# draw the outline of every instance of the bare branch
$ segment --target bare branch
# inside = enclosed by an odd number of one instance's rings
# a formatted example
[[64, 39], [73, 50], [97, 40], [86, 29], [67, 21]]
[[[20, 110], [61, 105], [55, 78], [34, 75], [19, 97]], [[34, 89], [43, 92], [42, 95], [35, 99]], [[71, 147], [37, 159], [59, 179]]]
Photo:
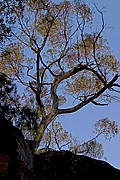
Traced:
[[15, 75], [22, 85], [29, 87], [29, 84], [21, 79], [18, 74], [15, 74]]
[[102, 21], [102, 26], [100, 31], [98, 32], [96, 38], [95, 36], [95, 41], [93, 43], [93, 57], [96, 63], [98, 69], [101, 74], [104, 78], [105, 80], [106, 78], [103, 74], [99, 67], [99, 65], [96, 58], [96, 44], [103, 31], [105, 27], [104, 18], [103, 13], [98, 9], [96, 5], [95, 6], [97, 10], [101, 15]]
[[[113, 88], [111, 88], [109, 89], [115, 92], [120, 93], [120, 90], [117, 90]], [[114, 86], [114, 85], [113, 84], [113, 86]]]
[[30, 70], [34, 68], [31, 66], [32, 67], [25, 66], [28, 68], [27, 71], [27, 76], [29, 76], [30, 77], [36, 81], [36, 78], [30, 74], [29, 73]]
[[83, 150], [79, 149], [81, 150], [76, 152], [79, 153], [89, 153], [91, 146], [88, 144], [96, 140], [102, 133], [101, 131], [99, 134], [98, 134], [94, 137], [86, 142], [85, 142], [81, 144], [80, 143], [80, 147], [84, 146], [86, 144], [87, 145], [88, 143], [87, 149], [86, 146]]
[[54, 21], [54, 17], [51, 22], [50, 20], [50, 27], [49, 27], [45, 37], [44, 38], [43, 42], [42, 43], [41, 47], [39, 47], [39, 51], [40, 53], [43, 49], [49, 36], [50, 31]]
[[[83, 25], [81, 30], [80, 25], [79, 28], [81, 32], [81, 36], [84, 47], [84, 54], [86, 61], [87, 65], [88, 64], [87, 51], [86, 44], [84, 38], [84, 30], [85, 24], [85, 20], [83, 18]], [[78, 23], [79, 23], [79, 22], [78, 21]]]
[[88, 68], [87, 66], [86, 70], [88, 70], [94, 73], [103, 84], [106, 85], [107, 81], [106, 83], [106, 79], [105, 81], [102, 76], [95, 70], [92, 68]]
[[105, 27], [104, 17], [103, 12], [99, 10], [95, 4], [94, 4], [98, 12], [101, 14], [102, 24], [101, 30], [99, 31], [97, 37], [96, 35], [95, 44], [103, 31]]
[[30, 81], [29, 80], [29, 85], [32, 90], [35, 94], [36, 96], [37, 92], [36, 89], [35, 89]]
[[[50, 70], [49, 71], [52, 76], [56, 76], [55, 75], [51, 69], [50, 68], [51, 64], [47, 66], [44, 62], [41, 55], [40, 56], [40, 60], [42, 64], [45, 68], [42, 74], [42, 77], [43, 77], [46, 70]], [[43, 78], [41, 78], [41, 79], [42, 79]], [[41, 83], [42, 85], [42, 82]]]
[[102, 104], [97, 102], [93, 100], [94, 101], [90, 101], [95, 105], [101, 106], [105, 106], [109, 104], [107, 103], [102, 103]]

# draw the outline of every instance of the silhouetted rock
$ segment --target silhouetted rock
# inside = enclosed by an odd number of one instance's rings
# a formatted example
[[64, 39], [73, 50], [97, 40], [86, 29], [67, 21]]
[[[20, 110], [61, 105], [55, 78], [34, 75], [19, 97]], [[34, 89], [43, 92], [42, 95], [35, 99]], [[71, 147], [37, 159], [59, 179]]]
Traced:
[[12, 122], [9, 121], [4, 118], [5, 117], [1, 115], [0, 118], [0, 180], [3, 179], [8, 179], [18, 180], [28, 178], [29, 180], [31, 179], [31, 175], [33, 175], [33, 166], [34, 156], [33, 151], [29, 146], [28, 142], [26, 142], [23, 135], [20, 130], [13, 126]]
[[120, 170], [115, 168], [108, 163], [104, 161], [94, 159], [86, 156], [80, 155], [76, 155], [68, 151], [49, 151], [51, 152], [41, 153], [35, 156], [35, 173], [38, 177], [39, 180], [51, 180], [49, 179], [56, 180], [68, 180], [66, 179], [80, 180], [88, 178], [91, 179], [108, 179], [108, 178], [116, 180], [120, 180]]
[[25, 140], [23, 135], [20, 130], [13, 126], [13, 124], [5, 119], [2, 115], [0, 118], [0, 180], [5, 179], [22, 180], [20, 179], [29, 180], [66, 180], [71, 179], [75, 180], [90, 179], [105, 179], [120, 180], [120, 170], [115, 168], [108, 163], [104, 161], [94, 159], [86, 156], [80, 155], [76, 155], [68, 151], [55, 151], [49, 148], [47, 152], [44, 148], [37, 153], [39, 154], [34, 154], [33, 148], [34, 146], [33, 141]]

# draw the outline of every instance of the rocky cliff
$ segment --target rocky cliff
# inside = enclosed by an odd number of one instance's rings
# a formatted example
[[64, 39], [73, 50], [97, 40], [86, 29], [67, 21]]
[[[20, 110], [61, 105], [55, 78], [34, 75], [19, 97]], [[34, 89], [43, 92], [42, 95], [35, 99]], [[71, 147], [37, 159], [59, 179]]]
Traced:
[[46, 152], [35, 155], [35, 162], [34, 160], [35, 166], [35, 173], [38, 177], [38, 179], [43, 180], [51, 180], [49, 179], [56, 180], [66, 180], [71, 179], [76, 180], [80, 180], [88, 178], [91, 179], [107, 179], [120, 180], [120, 170], [115, 168], [108, 163], [104, 161], [94, 159], [86, 156], [80, 155], [76, 155], [68, 151], [49, 151], [51, 152]]

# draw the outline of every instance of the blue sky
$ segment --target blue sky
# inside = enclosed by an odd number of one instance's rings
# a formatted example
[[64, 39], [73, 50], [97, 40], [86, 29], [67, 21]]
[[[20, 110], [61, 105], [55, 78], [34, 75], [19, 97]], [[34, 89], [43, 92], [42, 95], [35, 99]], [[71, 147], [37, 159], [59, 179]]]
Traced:
[[[88, 105], [79, 111], [75, 113], [69, 115], [65, 115], [61, 117], [59, 117], [59, 119], [64, 128], [76, 136], [82, 141], [82, 140], [86, 140], [92, 138], [94, 134], [92, 133], [93, 125], [95, 121], [105, 117], [109, 117], [110, 120], [114, 120], [118, 122], [119, 130], [119, 131], [118, 135], [109, 141], [104, 140], [104, 139], [105, 138], [101, 137], [97, 140], [103, 144], [104, 152], [103, 160], [107, 161], [109, 163], [113, 166], [119, 169], [120, 169], [120, 102], [118, 103], [113, 103], [107, 107], [101, 107], [92, 105]], [[111, 50], [118, 60], [119, 59], [120, 59], [120, 11], [120, 0], [95, 0], [89, 1], [91, 0], [86, 0], [87, 3], [96, 3], [99, 8], [100, 9], [104, 7], [104, 18], [107, 25], [104, 33], [104, 37], [108, 39]]]

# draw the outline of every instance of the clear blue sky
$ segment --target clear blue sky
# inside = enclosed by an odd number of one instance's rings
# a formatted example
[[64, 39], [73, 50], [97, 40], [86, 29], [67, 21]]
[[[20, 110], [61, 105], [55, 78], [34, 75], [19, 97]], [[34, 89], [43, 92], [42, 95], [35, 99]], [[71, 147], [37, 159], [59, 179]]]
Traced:
[[[92, 132], [93, 125], [95, 121], [105, 117], [109, 117], [109, 119], [118, 121], [119, 130], [119, 134], [110, 141], [106, 141], [103, 137], [99, 138], [99, 142], [103, 143], [104, 153], [103, 160], [107, 159], [107, 162], [111, 164], [113, 166], [119, 169], [120, 169], [120, 102], [118, 103], [114, 103], [110, 105], [107, 107], [100, 107], [92, 105], [88, 105], [79, 111], [79, 112], [64, 116], [59, 118], [60, 121], [65, 129], [72, 133], [73, 135], [78, 136], [81, 141], [86, 140], [92, 138], [94, 134]], [[90, 3], [92, 2], [97, 4], [100, 9], [104, 6], [104, 17], [105, 21], [107, 24], [106, 29], [104, 33], [104, 36], [108, 39], [110, 47], [112, 51], [117, 58], [118, 59], [120, 59], [120, 0], [90, 0], [86, 0], [86, 2]]]

